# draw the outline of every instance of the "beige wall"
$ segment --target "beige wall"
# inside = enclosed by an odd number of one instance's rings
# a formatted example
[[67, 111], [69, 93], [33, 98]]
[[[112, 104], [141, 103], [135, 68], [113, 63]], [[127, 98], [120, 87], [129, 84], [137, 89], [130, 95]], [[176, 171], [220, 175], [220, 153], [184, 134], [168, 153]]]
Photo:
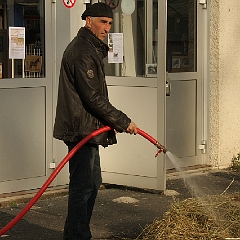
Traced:
[[[53, 107], [54, 114], [53, 119], [53, 125], [55, 120], [55, 111], [57, 102], [58, 82], [61, 61], [63, 52], [69, 43], [76, 35], [80, 27], [85, 26], [85, 21], [82, 21], [81, 16], [86, 7], [87, 6], [80, 1], [77, 1], [73, 8], [69, 9], [65, 7], [62, 1], [57, 1], [56, 16], [56, 58], [56, 70], [54, 80], [55, 78], [53, 95], [54, 100]], [[63, 159], [67, 153], [67, 147], [62, 141], [54, 139], [53, 141], [54, 145], [53, 150], [53, 158], [57, 166]], [[64, 167], [54, 182], [58, 185], [63, 185], [69, 182], [68, 172], [68, 167]]]
[[240, 40], [240, 4], [239, 0], [221, 0], [221, 4], [219, 0], [212, 0], [210, 6], [210, 142], [210, 163], [219, 167], [225, 167], [230, 165], [232, 156], [240, 152]]

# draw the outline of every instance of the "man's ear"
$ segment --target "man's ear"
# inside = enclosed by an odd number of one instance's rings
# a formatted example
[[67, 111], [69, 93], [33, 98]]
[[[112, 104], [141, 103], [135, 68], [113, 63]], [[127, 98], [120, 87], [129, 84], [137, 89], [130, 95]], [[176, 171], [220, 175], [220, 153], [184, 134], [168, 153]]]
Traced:
[[91, 28], [91, 26], [92, 20], [90, 16], [87, 16], [86, 19], [86, 26], [87, 28]]

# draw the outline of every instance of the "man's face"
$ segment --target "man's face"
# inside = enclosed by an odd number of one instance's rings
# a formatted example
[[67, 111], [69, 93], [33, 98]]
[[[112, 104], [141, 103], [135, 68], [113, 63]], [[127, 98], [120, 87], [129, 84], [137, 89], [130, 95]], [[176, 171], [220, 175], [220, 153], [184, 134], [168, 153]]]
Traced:
[[86, 27], [90, 29], [99, 39], [103, 41], [109, 32], [110, 31], [113, 20], [112, 18], [104, 17], [87, 17], [86, 20]]

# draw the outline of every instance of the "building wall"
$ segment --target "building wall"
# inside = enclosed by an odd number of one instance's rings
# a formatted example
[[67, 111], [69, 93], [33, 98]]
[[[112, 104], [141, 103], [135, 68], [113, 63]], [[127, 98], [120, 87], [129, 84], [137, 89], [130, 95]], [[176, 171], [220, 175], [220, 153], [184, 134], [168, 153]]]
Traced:
[[239, 41], [240, 35], [240, 23], [239, 18], [240, 4], [238, 0], [221, 0], [221, 5], [219, 0], [212, 0], [210, 4], [210, 115], [210, 147], [210, 163], [218, 167], [225, 167], [230, 165], [232, 156], [237, 154], [240, 150], [240, 93], [240, 57], [239, 59], [240, 47]]
[[[85, 23], [81, 18], [82, 13], [86, 9], [86, 5], [81, 2], [82, 1], [77, 1], [73, 8], [66, 8], [62, 1], [57, 1], [56, 4], [56, 70], [54, 78], [54, 91], [53, 95], [54, 103], [54, 110], [53, 125], [55, 121], [55, 112], [57, 101], [58, 85], [60, 69], [61, 62], [63, 53], [65, 49], [71, 40], [76, 36], [78, 31]], [[53, 158], [57, 166], [63, 159], [67, 153], [67, 147], [62, 141], [54, 139]], [[58, 175], [55, 181], [55, 185], [63, 185], [68, 183], [69, 179], [68, 170], [68, 166], [66, 166]]]

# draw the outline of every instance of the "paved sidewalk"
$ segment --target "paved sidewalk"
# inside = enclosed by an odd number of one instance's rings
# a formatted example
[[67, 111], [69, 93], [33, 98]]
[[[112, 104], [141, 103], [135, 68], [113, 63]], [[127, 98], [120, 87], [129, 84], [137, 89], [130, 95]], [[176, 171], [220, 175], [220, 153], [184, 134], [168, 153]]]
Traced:
[[[134, 239], [139, 235], [146, 224], [150, 224], [157, 218], [162, 218], [163, 214], [168, 210], [169, 204], [176, 199], [182, 200], [197, 195], [201, 196], [208, 195], [216, 195], [224, 192], [229, 193], [240, 191], [240, 172], [234, 172], [222, 170], [217, 170], [201, 169], [196, 171], [189, 171], [184, 174], [185, 181], [175, 173], [168, 174], [167, 186], [167, 190], [165, 195], [159, 192], [151, 191], [140, 189], [134, 189], [121, 186], [110, 185], [106, 185], [99, 191], [92, 219], [91, 226], [93, 235], [93, 239]], [[16, 225], [1, 237], [1, 239], [12, 240], [22, 239], [23, 240], [36, 240], [40, 239], [49, 240], [62, 240], [62, 235], [63, 227], [67, 211], [67, 189], [63, 187], [58, 189], [54, 188], [49, 190]], [[23, 195], [7, 196], [0, 196], [0, 203], [2, 206], [0, 209], [0, 229], [2, 228], [21, 211], [26, 204], [34, 195], [34, 193], [28, 192]]]

